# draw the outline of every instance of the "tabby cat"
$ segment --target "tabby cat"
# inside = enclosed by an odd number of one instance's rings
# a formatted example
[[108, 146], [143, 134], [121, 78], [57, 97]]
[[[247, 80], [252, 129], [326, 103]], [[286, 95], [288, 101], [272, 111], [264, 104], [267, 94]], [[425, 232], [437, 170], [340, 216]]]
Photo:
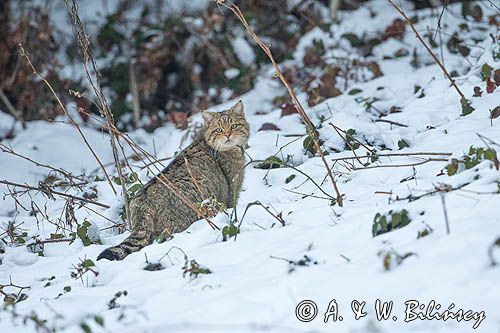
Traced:
[[[179, 154], [175, 158], [161, 173], [149, 181], [130, 202], [130, 220], [132, 227], [131, 235], [118, 245], [104, 250], [96, 259], [121, 260], [131, 253], [139, 250], [145, 246], [150, 244], [161, 234], [167, 236], [185, 230], [200, 217], [194, 209], [179, 197], [179, 193], [192, 204], [200, 203], [206, 199], [215, 199], [229, 207], [233, 207], [237, 201], [243, 180], [243, 170], [245, 162], [244, 152], [249, 136], [249, 126], [244, 115], [242, 102], [240, 101], [230, 109], [219, 113], [206, 111], [202, 113], [205, 127], [189, 146]], [[169, 188], [166, 184], [173, 184]]]

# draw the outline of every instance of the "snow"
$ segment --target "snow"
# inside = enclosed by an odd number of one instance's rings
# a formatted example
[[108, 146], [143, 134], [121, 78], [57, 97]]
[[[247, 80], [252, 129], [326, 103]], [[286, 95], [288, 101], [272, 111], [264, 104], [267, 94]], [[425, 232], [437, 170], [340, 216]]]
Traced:
[[[0, 284], [8, 284], [10, 277], [15, 284], [29, 287], [27, 299], [15, 305], [19, 314], [35, 313], [62, 332], [81, 332], [80, 324], [87, 323], [94, 332], [416, 332], [471, 332], [475, 321], [404, 320], [405, 301], [414, 299], [425, 305], [434, 300], [446, 309], [454, 302], [456, 308], [486, 313], [476, 332], [498, 332], [500, 328], [498, 266], [492, 266], [488, 251], [499, 234], [500, 221], [498, 185], [500, 174], [488, 160], [452, 176], [441, 173], [448, 161], [436, 161], [412, 167], [377, 168], [353, 171], [344, 163], [337, 163], [334, 169], [340, 190], [345, 196], [344, 207], [332, 206], [321, 191], [299, 171], [306, 173], [329, 195], [335, 196], [329, 180], [322, 184], [326, 172], [319, 157], [306, 156], [302, 145], [305, 129], [298, 115], [281, 117], [271, 100], [285, 92], [268, 67], [263, 71], [253, 90], [241, 97], [251, 129], [248, 155], [256, 161], [275, 154], [284, 160], [292, 154], [295, 168], [264, 170], [248, 167], [237, 209], [240, 219], [248, 203], [258, 200], [284, 219], [285, 227], [258, 205], [249, 208], [236, 240], [222, 241], [222, 234], [201, 220], [166, 242], [153, 244], [119, 262], [95, 261], [98, 277], [89, 272], [80, 280], [69, 276], [81, 259], [95, 259], [102, 250], [123, 240], [129, 233], [117, 234], [107, 219], [118, 221], [122, 198], [114, 195], [106, 181], [96, 181], [84, 188], [96, 187], [99, 202], [109, 204], [112, 208], [91, 207], [103, 216], [75, 206], [75, 216], [80, 223], [86, 218], [100, 228], [101, 245], [84, 246], [81, 242], [45, 244], [44, 256], [38, 256], [24, 246], [3, 246], [6, 252], [0, 255]], [[402, 42], [390, 40], [379, 45], [373, 52], [385, 75], [367, 82], [353, 82], [347, 91], [355, 87], [362, 91], [357, 95], [344, 94], [306, 110], [316, 125], [322, 115], [327, 118], [319, 130], [325, 146], [344, 151], [327, 155], [327, 159], [354, 156], [350, 150], [343, 150], [344, 142], [328, 123], [347, 129], [356, 129], [356, 136], [377, 147], [384, 145], [392, 151], [378, 149], [378, 153], [443, 152], [460, 159], [471, 146], [486, 147], [480, 135], [500, 144], [499, 119], [489, 120], [490, 110], [499, 104], [500, 89], [488, 95], [480, 76], [480, 67], [486, 62], [498, 69], [491, 55], [498, 47], [488, 38], [478, 44], [479, 57], [469, 56], [470, 65], [459, 55], [445, 53], [446, 64], [461, 72], [457, 83], [476, 110], [469, 116], [461, 116], [460, 97], [434, 63], [415, 70], [409, 65], [410, 57], [383, 60], [379, 58], [405, 46], [410, 50], [417, 48], [421, 57], [428, 57], [412, 34], [408, 32]], [[74, 173], [103, 177], [93, 156], [73, 126], [64, 123], [30, 122], [24, 130], [17, 126], [14, 138], [0, 142], [37, 161], [66, 169]], [[381, 31], [397, 16], [384, 2], [373, 1], [356, 11], [341, 14], [341, 24], [332, 25], [331, 34], [317, 29], [304, 36], [295, 52], [295, 62], [300, 64], [305, 51], [316, 37], [333, 46], [344, 32], [359, 33]], [[190, 134], [169, 124], [151, 133], [140, 130], [128, 134], [141, 146], [159, 158], [170, 157], [189, 143]], [[0, 153], [0, 179], [35, 185], [47, 176], [48, 170], [11, 155]], [[407, 209], [412, 220], [406, 227], [373, 237], [371, 233], [374, 215]], [[47, 240], [57, 228], [21, 209], [15, 221], [32, 236]], [[104, 164], [110, 165], [112, 157], [108, 136], [90, 127], [82, 127], [84, 134]], [[378, 118], [355, 100], [360, 96], [381, 99], [375, 105], [385, 110], [398, 105], [402, 111], [383, 118], [408, 126], [404, 127], [373, 121]], [[0, 313], [0, 332], [34, 332], [33, 324], [24, 325], [5, 311]], [[295, 307], [303, 300], [313, 300], [318, 306], [318, 317], [310, 322], [299, 322], [295, 316]], [[373, 305], [377, 299], [394, 302], [393, 314], [398, 320], [377, 321]], [[195, 278], [183, 277], [184, 254], [213, 272]], [[39, 194], [32, 198], [56, 222], [65, 202], [48, 200]], [[14, 219], [14, 201], [8, 195], [0, 203], [0, 227]], [[242, 61], [250, 65], [256, 56], [243, 37], [237, 37], [234, 45]], [[442, 183], [456, 187], [468, 184], [460, 190], [428, 196], [412, 201], [395, 199], [424, 194]], [[383, 253], [392, 250], [399, 254], [415, 253], [386, 272], [383, 265]], [[323, 323], [323, 317], [331, 299], [336, 299], [344, 321]], [[379, 165], [416, 163], [421, 158], [404, 157], [380, 157]], [[355, 320], [351, 308], [351, 300], [366, 301], [367, 317]], [[297, 267], [290, 273], [290, 263], [276, 258], [298, 261], [305, 255], [318, 263]], [[13, 119], [0, 112], [0, 137], [11, 129]], [[147, 181], [152, 175], [137, 162], [132, 162], [142, 181]], [[164, 270], [145, 271], [146, 262], [157, 263], [160, 259]], [[264, 122], [276, 124], [282, 131], [258, 131]], [[229, 223], [227, 216], [220, 214], [212, 220], [221, 228]], [[435, 26], [435, 18], [429, 17], [419, 20], [418, 27]], [[107, 305], [117, 292], [125, 290], [128, 295], [117, 297], [115, 309]], [[456, 27], [461, 19], [446, 16], [449, 29]], [[429, 235], [417, 240], [417, 234], [428, 226], [434, 231]], [[482, 98], [471, 97], [476, 84], [483, 90]], [[96, 314], [104, 318], [104, 329], [93, 320]], [[30, 197], [18, 196], [19, 203], [29, 206]], [[234, 100], [211, 109], [217, 111], [230, 107]], [[493, 247], [492, 255], [500, 264], [499, 247]], [[407, 141], [410, 147], [398, 150], [399, 139]], [[450, 226], [450, 235], [446, 231], [444, 203]], [[192, 124], [202, 122], [198, 113], [190, 119]], [[420, 98], [414, 87], [421, 86], [425, 95]], [[298, 93], [299, 100], [306, 106], [306, 94]], [[379, 15], [370, 18], [368, 6]], [[0, 193], [8, 194], [7, 186], [0, 186]], [[356, 150], [358, 156], [365, 155], [364, 148]], [[108, 172], [116, 176], [116, 170], [109, 165]], [[349, 53], [345, 50], [328, 50], [333, 53]], [[83, 192], [71, 190], [71, 194], [81, 196]], [[316, 195], [307, 197], [289, 191]], [[286, 179], [292, 175], [296, 177], [287, 184]]]
[[241, 36], [237, 36], [234, 40], [231, 41], [232, 46], [236, 55], [241, 63], [247, 66], [248, 66], [252, 65], [255, 61], [256, 56], [252, 48], [245, 38]]

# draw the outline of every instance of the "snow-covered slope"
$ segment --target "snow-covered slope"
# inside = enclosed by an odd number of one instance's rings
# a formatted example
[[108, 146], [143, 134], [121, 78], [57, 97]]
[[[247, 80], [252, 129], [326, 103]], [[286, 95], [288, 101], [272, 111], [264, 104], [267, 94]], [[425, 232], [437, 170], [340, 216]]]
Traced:
[[[443, 49], [446, 68], [459, 72], [456, 82], [475, 110], [463, 117], [460, 97], [410, 31], [402, 40], [390, 39], [375, 47], [373, 59], [378, 62], [384, 75], [368, 82], [350, 82], [343, 94], [305, 110], [319, 129], [330, 166], [336, 158], [334, 170], [340, 191], [345, 195], [343, 208], [332, 204], [333, 189], [320, 159], [304, 153], [305, 129], [297, 114], [282, 117], [272, 100], [285, 92], [269, 68], [263, 72], [254, 89], [242, 97], [252, 132], [247, 153], [252, 160], [262, 160], [273, 155], [295, 167], [265, 170], [249, 165], [237, 209], [240, 220], [248, 204], [259, 200], [278, 220], [257, 204], [248, 209], [237, 237], [224, 242], [221, 231], [213, 230], [203, 219], [166, 242], [153, 244], [119, 262], [95, 261], [96, 256], [109, 245], [119, 243], [129, 233], [117, 234], [108, 219], [118, 222], [122, 199], [115, 197], [106, 181], [95, 181], [83, 188], [87, 193], [94, 186], [98, 201], [112, 206], [108, 209], [88, 206], [100, 214], [75, 206], [76, 221], [90, 220], [89, 236], [100, 238], [102, 245], [86, 245], [77, 237], [76, 241], [45, 244], [42, 257], [24, 246], [2, 245], [6, 253], [0, 254], [0, 284], [28, 285], [27, 299], [0, 312], [0, 332], [34, 332], [34, 319], [22, 324], [22, 317], [35, 312], [38, 318], [48, 320], [44, 325], [64, 332], [222, 332], [471, 332], [478, 322], [477, 332], [499, 332], [500, 268], [492, 265], [492, 260], [500, 261], [493, 243], [500, 235], [500, 173], [492, 161], [485, 159], [473, 167], [449, 176], [444, 168], [455, 158], [461, 160], [471, 146], [500, 151], [500, 119], [490, 119], [490, 113], [500, 102], [500, 88], [488, 94], [481, 74], [484, 63], [498, 69], [500, 48], [488, 35], [498, 36], [498, 28], [486, 23], [473, 25], [482, 29], [461, 33], [464, 40], [481, 37], [466, 58]], [[74, 128], [64, 123], [32, 122], [25, 131], [19, 128], [14, 139], [1, 142], [38, 162], [52, 165], [89, 176], [99, 167]], [[289, 64], [301, 65], [304, 52], [314, 39], [322, 39], [334, 65], [336, 57], [353, 57], [350, 44], [340, 37], [345, 33], [381, 33], [398, 15], [385, 1], [374, 1], [354, 12], [342, 13], [341, 23], [332, 25], [329, 33], [316, 29], [303, 37]], [[0, 203], [0, 228], [12, 221], [31, 236], [47, 240], [57, 227], [29, 213], [32, 199], [56, 225], [65, 201], [18, 195], [19, 204], [28, 205], [26, 212], [18, 205], [19, 215], [14, 214], [15, 202], [9, 195]], [[169, 157], [189, 143], [189, 134], [167, 125], [151, 135], [140, 130], [129, 134], [137, 143], [160, 158]], [[484, 312], [485, 320], [405, 320], [406, 301], [415, 300], [427, 306], [432, 299], [444, 309]], [[33, 185], [47, 177], [48, 170], [12, 155], [0, 153], [0, 179]], [[365, 168], [354, 159], [338, 160], [355, 156], [329, 122], [344, 130], [355, 129], [354, 137], [378, 153], [378, 159]], [[84, 134], [107, 166], [113, 160], [107, 135], [91, 128], [84, 128]], [[387, 216], [387, 220], [409, 216], [410, 224], [374, 237], [372, 233], [376, 213]], [[296, 307], [303, 299], [316, 302], [319, 314], [310, 323], [297, 320]], [[390, 319], [378, 321], [375, 312], [375, 301], [394, 302]], [[212, 274], [184, 275], [185, 256], [210, 270]], [[70, 277], [79, 261], [91, 258], [96, 265], [80, 279]], [[422, 10], [416, 25], [420, 32], [435, 26], [437, 18]], [[343, 320], [323, 322], [328, 305], [335, 298]], [[443, 34], [452, 34], [464, 20], [445, 13]], [[395, 105], [402, 111], [382, 118], [361, 99], [378, 99], [373, 105], [384, 113]], [[355, 321], [351, 301], [365, 302], [366, 317]], [[0, 119], [2, 135], [9, 130], [12, 119], [2, 113]], [[152, 176], [135, 161], [133, 167], [143, 181]], [[222, 212], [213, 221], [221, 228], [230, 222]], [[415, 69], [410, 65], [413, 51], [425, 66]], [[383, 154], [440, 153], [433, 155], [383, 157]], [[276, 125], [280, 131], [258, 131], [265, 122]], [[143, 270], [148, 263], [161, 263], [163, 269], [155, 271]], [[391, 57], [399, 49], [407, 49], [410, 55], [398, 58]], [[357, 157], [368, 154], [363, 145], [354, 151]], [[482, 97], [472, 97], [475, 85], [482, 89]], [[495, 10], [484, 3], [485, 18]], [[307, 105], [305, 93], [299, 93], [297, 97]], [[347, 94], [353, 87], [360, 90], [356, 95]], [[1, 193], [9, 194], [7, 186], [0, 186]], [[220, 111], [232, 103], [213, 108]], [[84, 193], [73, 190], [69, 193], [80, 196]], [[18, 292], [12, 286], [3, 292]], [[449, 7], [458, 13], [460, 7]], [[111, 165], [108, 172], [117, 173]], [[201, 122], [197, 115], [192, 122]]]

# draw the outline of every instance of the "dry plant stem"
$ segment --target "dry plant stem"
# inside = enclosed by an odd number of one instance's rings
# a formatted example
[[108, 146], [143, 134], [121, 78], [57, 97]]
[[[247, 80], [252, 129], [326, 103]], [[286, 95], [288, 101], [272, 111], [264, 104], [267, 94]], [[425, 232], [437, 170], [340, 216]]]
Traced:
[[390, 123], [388, 124], [404, 127], [408, 127], [408, 125], [407, 125], [393, 121], [389, 120], [381, 119], [376, 119], [375, 122], [379, 122]]
[[138, 89], [136, 76], [133, 59], [130, 59], [129, 62], [130, 91], [132, 92], [133, 100], [133, 108], [134, 122], [134, 126], [136, 129], [139, 128], [140, 124], [140, 106]]
[[[367, 146], [363, 143], [354, 137], [352, 137], [354, 141], [356, 141], [358, 143], [367, 150], [372, 153], [376, 152], [375, 151]], [[345, 130], [342, 129], [330, 122], [329, 121], [329, 125], [333, 127], [335, 129], [333, 130], [339, 131], [345, 134], [347, 134]]]
[[9, 284], [3, 285], [5, 284], [0, 284], [0, 294], [1, 294], [6, 297], [10, 296], [2, 289], [10, 287], [19, 289], [16, 299], [19, 299], [23, 290], [28, 290], [32, 288], [28, 286], [26, 287], [17, 285], [12, 282], [12, 279], [10, 275], [9, 278]]
[[[417, 152], [413, 153], [394, 153], [376, 154], [376, 156], [381, 157], [403, 156], [450, 156], [453, 154], [449, 153], [429, 152]], [[333, 161], [348, 160], [356, 159], [356, 157], [339, 157], [341, 158], [335, 158], [331, 160]], [[360, 158], [369, 158], [372, 156], [362, 156]]]
[[[247, 212], [251, 207], [256, 205], [260, 206], [265, 210], [283, 226], [285, 226], [285, 222], [281, 215], [281, 214], [276, 215], [270, 211], [268, 207], [267, 207], [259, 201], [255, 201], [248, 204], [238, 225], [238, 228], [240, 228], [243, 222]], [[237, 236], [237, 234], [235, 237], [235, 241]]]
[[411, 21], [406, 15], [404, 11], [396, 5], [394, 4], [392, 0], [387, 0], [391, 6], [395, 8], [398, 13], [402, 16], [407, 23], [412, 29], [416, 35], [417, 38], [425, 48], [442, 70], [454, 88], [462, 99], [466, 99], [464, 95], [458, 87], [455, 82], [442, 63], [433, 52], [429, 46], [425, 42], [420, 35]]
[[445, 203], [444, 193], [441, 193], [441, 201], [443, 208], [445, 220], [445, 222], [447, 234], [450, 234], [450, 229], [449, 224], [448, 215]]
[[49, 191], [45, 189], [21, 184], [15, 183], [5, 180], [0, 180], [0, 184], [3, 184], [18, 187], [24, 188], [30, 190], [40, 191], [48, 195], [53, 194], [63, 197], [70, 198], [75, 200], [80, 201], [99, 206], [105, 208], [111, 208], [108, 205], [93, 201], [84, 198], [71, 195], [62, 192], [51, 190]]
[[[83, 64], [87, 79], [91, 85], [98, 100], [99, 104], [99, 110], [101, 114], [106, 120], [116, 169], [120, 180], [125, 206], [125, 210], [127, 221], [129, 221], [130, 213], [128, 196], [124, 178], [121, 167], [117, 147], [117, 141], [119, 144], [119, 138], [111, 128], [114, 127], [114, 118], [101, 86], [100, 77], [100, 73], [91, 51], [91, 44], [78, 14], [78, 6], [76, 0], [65, 0], [68, 10], [72, 20], [75, 36], [81, 52]], [[95, 83], [89, 69], [89, 60], [95, 75]], [[126, 155], [122, 156], [126, 159]]]
[[292, 87], [287, 82], [273, 56], [269, 46], [264, 43], [256, 34], [255, 32], [246, 20], [239, 7], [233, 4], [227, 6], [225, 3], [216, 0], [217, 4], [221, 5], [229, 9], [241, 22], [249, 34], [264, 52], [271, 62], [274, 68], [275, 73], [284, 85], [288, 92], [298, 112], [305, 124], [309, 135], [312, 139], [316, 150], [319, 154], [325, 167], [336, 194], [336, 199], [339, 206], [343, 206], [343, 199], [332, 173], [321, 149], [318, 134], [313, 124], [296, 96]]
[[187, 159], [185, 156], [184, 159], [185, 165], [192, 180], [192, 181], [196, 188], [199, 194], [203, 199], [205, 196], [192, 172]]
[[45, 168], [56, 172], [61, 174], [65, 177], [66, 177], [71, 183], [73, 178], [83, 182], [85, 180], [81, 178], [76, 176], [73, 176], [70, 172], [63, 169], [50, 166], [51, 165], [41, 163], [34, 160], [28, 157], [23, 155], [16, 152], [11, 148], [1, 143], [0, 144], [0, 151], [4, 152], [5, 153], [13, 155], [28, 161], [32, 163], [37, 166]]
[[53, 95], [56, 99], [59, 105], [65, 114], [70, 120], [77, 130], [85, 143], [103, 171], [104, 174], [110, 186], [115, 194], [117, 193], [107, 172], [103, 164], [89, 143], [78, 124], [71, 116], [67, 111], [64, 105], [49, 82], [40, 74], [38, 72], [32, 63], [30, 58], [21, 44], [19, 46], [21, 51], [21, 55], [24, 56], [28, 63], [28, 64], [35, 75], [41, 79], [49, 89]]
[[430, 158], [419, 162], [406, 164], [383, 165], [369, 166], [360, 168], [356, 168], [356, 167], [352, 169], [354, 171], [371, 169], [380, 168], [384, 168], [405, 167], [411, 167], [425, 164], [431, 162], [445, 162], [449, 161], [448, 159], [438, 158]]

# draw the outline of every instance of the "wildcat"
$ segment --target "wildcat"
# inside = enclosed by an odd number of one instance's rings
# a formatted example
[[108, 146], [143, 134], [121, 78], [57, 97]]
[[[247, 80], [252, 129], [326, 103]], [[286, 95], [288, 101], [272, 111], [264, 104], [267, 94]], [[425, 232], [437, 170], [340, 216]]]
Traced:
[[[189, 146], [176, 156], [174, 160], [158, 175], [149, 181], [130, 202], [130, 220], [132, 227], [131, 235], [118, 245], [104, 250], [96, 259], [121, 260], [131, 253], [137, 251], [150, 244], [161, 234], [167, 236], [185, 230], [194, 222], [202, 218], [190, 206], [170, 189], [175, 189], [192, 204], [200, 203], [204, 200], [213, 198], [229, 207], [234, 207], [238, 198], [243, 179], [243, 170], [245, 162], [244, 152], [249, 136], [249, 126], [244, 115], [243, 105], [240, 101], [228, 110], [219, 113], [206, 111], [202, 113], [204, 128]], [[165, 183], [175, 186], [169, 188]]]

